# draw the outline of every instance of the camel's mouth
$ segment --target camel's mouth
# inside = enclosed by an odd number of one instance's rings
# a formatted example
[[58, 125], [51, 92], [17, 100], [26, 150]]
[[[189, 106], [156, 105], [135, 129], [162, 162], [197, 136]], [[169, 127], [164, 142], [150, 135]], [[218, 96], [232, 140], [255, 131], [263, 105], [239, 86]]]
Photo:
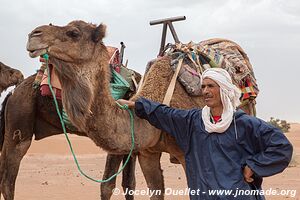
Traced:
[[29, 52], [29, 56], [33, 58], [40, 56], [46, 53], [47, 53], [47, 49], [45, 48], [42, 49], [28, 50]]

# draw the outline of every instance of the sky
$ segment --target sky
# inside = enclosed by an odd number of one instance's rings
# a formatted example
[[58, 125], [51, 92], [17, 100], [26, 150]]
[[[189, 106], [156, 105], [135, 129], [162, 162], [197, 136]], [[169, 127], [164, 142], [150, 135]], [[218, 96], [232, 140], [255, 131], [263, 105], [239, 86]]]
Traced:
[[[160, 46], [162, 25], [149, 26], [151, 20], [185, 15], [187, 20], [173, 23], [180, 41], [184, 43], [197, 42], [216, 37], [229, 39], [239, 44], [247, 54], [254, 69], [260, 91], [257, 101], [257, 116], [265, 120], [275, 117], [290, 122], [300, 122], [300, 93], [298, 80], [300, 79], [300, 67], [298, 62], [300, 51], [300, 0], [294, 0], [167, 0], [88, 0], [84, 1], [74, 0], [53, 0], [49, 1], [41, 0], [0, 0], [0, 61], [11, 67], [21, 70], [26, 77], [34, 73], [40, 66], [39, 60], [30, 58], [26, 49], [27, 35], [38, 26], [51, 23], [57, 25], [63, 26], [74, 20], [82, 20], [96, 24], [103, 23], [107, 25], [107, 35], [103, 42], [107, 45], [119, 47], [122, 40], [126, 45], [125, 54], [129, 67], [143, 74], [147, 61], [156, 57]], [[168, 32], [168, 42], [173, 42], [170, 32]], [[1, 102], [5, 95], [1, 95]]]

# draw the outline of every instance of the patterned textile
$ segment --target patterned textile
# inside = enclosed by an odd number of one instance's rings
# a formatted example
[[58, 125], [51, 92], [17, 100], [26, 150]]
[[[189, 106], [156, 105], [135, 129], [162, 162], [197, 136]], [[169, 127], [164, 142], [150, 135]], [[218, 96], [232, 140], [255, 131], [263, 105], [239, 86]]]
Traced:
[[[52, 64], [49, 64], [49, 68], [51, 76], [51, 84], [54, 92], [57, 99], [61, 100], [61, 89], [62, 87], [57, 75], [54, 68], [53, 68]], [[48, 84], [48, 74], [47, 70], [45, 70], [43, 75], [42, 78], [40, 85], [40, 89], [42, 97], [43, 96], [52, 96], [49, 85]]]
[[38, 71], [37, 69], [37, 74], [33, 83], [33, 87], [36, 88], [38, 88], [40, 86], [42, 79], [43, 76], [46, 69], [46, 66], [44, 65], [42, 65]]
[[[201, 95], [201, 77], [197, 71], [193, 68], [191, 67], [192, 63], [187, 62], [187, 60], [184, 60], [184, 63], [183, 63], [178, 75], [178, 78], [177, 78], [182, 85], [183, 85], [185, 89], [188, 93], [189, 94], [193, 96], [197, 96]], [[171, 67], [173, 71], [175, 71], [178, 65], [179, 59], [182, 57], [178, 56], [177, 58], [172, 60], [171, 63]]]
[[252, 84], [251, 80], [248, 77], [247, 76], [244, 81], [243, 79], [243, 84], [241, 85], [242, 97], [242, 101], [244, 101], [248, 99], [255, 99], [257, 96], [257, 92], [255, 92], [259, 90]]
[[184, 56], [184, 61], [178, 77], [178, 79], [182, 84], [190, 95], [202, 95], [197, 91], [201, 90], [199, 83], [192, 82], [194, 81], [199, 82], [195, 77], [200, 77], [203, 71], [208, 68], [220, 67], [228, 71], [232, 78], [234, 83], [242, 90], [242, 94], [241, 101], [252, 99], [255, 99], [259, 92], [251, 64], [247, 55], [239, 45], [229, 40], [223, 39], [212, 39], [203, 41], [197, 44], [191, 42], [187, 44], [180, 44], [172, 45], [168, 44], [164, 55], [171, 56], [173, 61], [171, 63], [172, 69], [175, 70], [177, 65], [172, 65], [172, 63], [177, 61], [179, 56]]
[[112, 68], [118, 73], [120, 73], [121, 70], [120, 69], [121, 65], [120, 60], [120, 56], [119, 49], [115, 47], [107, 46], [107, 50], [110, 58], [109, 63], [111, 67]]
[[[122, 81], [126, 81], [128, 82], [130, 86], [129, 85], [131, 91], [134, 91], [134, 84], [132, 80], [132, 76], [134, 76], [134, 72], [121, 64], [120, 57], [119, 49], [115, 47], [107, 46], [108, 53], [110, 58], [109, 62], [111, 69], [121, 75], [120, 79], [126, 79]], [[112, 79], [111, 82], [114, 82], [113, 77], [112, 75]], [[114, 73], [112, 70], [112, 74]]]

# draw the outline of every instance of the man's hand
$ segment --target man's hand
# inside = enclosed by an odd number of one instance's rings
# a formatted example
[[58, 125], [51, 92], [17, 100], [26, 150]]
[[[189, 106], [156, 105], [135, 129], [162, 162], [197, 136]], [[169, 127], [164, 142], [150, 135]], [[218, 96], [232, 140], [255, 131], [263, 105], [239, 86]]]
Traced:
[[254, 179], [252, 177], [253, 173], [254, 174], [252, 170], [246, 165], [243, 171], [244, 179], [246, 182], [250, 183], [254, 181]]
[[122, 99], [118, 99], [117, 102], [122, 105], [126, 105], [124, 104], [128, 105], [128, 108], [135, 108], [135, 102], [133, 101], [126, 100]]

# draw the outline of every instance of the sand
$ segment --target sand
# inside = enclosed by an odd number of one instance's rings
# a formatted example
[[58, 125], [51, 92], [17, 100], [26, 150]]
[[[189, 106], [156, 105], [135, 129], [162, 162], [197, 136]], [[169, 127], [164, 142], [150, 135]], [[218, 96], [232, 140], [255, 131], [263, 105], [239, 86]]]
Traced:
[[[22, 161], [16, 183], [15, 200], [64, 200], [69, 199], [74, 200], [89, 199], [100, 199], [100, 190], [99, 184], [92, 182], [81, 175], [80, 174], [73, 160], [64, 135], [60, 135], [33, 142], [28, 152]], [[287, 136], [294, 146], [294, 157], [290, 167], [287, 168], [283, 173], [270, 177], [264, 179], [263, 188], [267, 191], [272, 189], [277, 191], [286, 190], [296, 190], [296, 195], [290, 193], [290, 195], [270, 195], [265, 197], [269, 200], [300, 199], [300, 124], [293, 123], [290, 131]], [[75, 136], [70, 136], [71, 140], [83, 171], [94, 178], [101, 179], [105, 164], [106, 153], [94, 145], [88, 138]], [[168, 154], [163, 154], [161, 161], [165, 179], [165, 187], [168, 188], [168, 192], [173, 192], [184, 191], [186, 187], [186, 180], [183, 169], [178, 165], [170, 164]], [[137, 180], [137, 189], [141, 192], [143, 190], [147, 191], [146, 183], [141, 171], [139, 164], [137, 164], [136, 176]], [[185, 200], [189, 199], [187, 195], [169, 195], [164, 196], [166, 200]], [[136, 195], [134, 199], [138, 200], [149, 199], [149, 196], [143, 195]], [[117, 180], [117, 187], [122, 193], [121, 180], [121, 175]], [[122, 194], [112, 196], [113, 200], [125, 199]]]

